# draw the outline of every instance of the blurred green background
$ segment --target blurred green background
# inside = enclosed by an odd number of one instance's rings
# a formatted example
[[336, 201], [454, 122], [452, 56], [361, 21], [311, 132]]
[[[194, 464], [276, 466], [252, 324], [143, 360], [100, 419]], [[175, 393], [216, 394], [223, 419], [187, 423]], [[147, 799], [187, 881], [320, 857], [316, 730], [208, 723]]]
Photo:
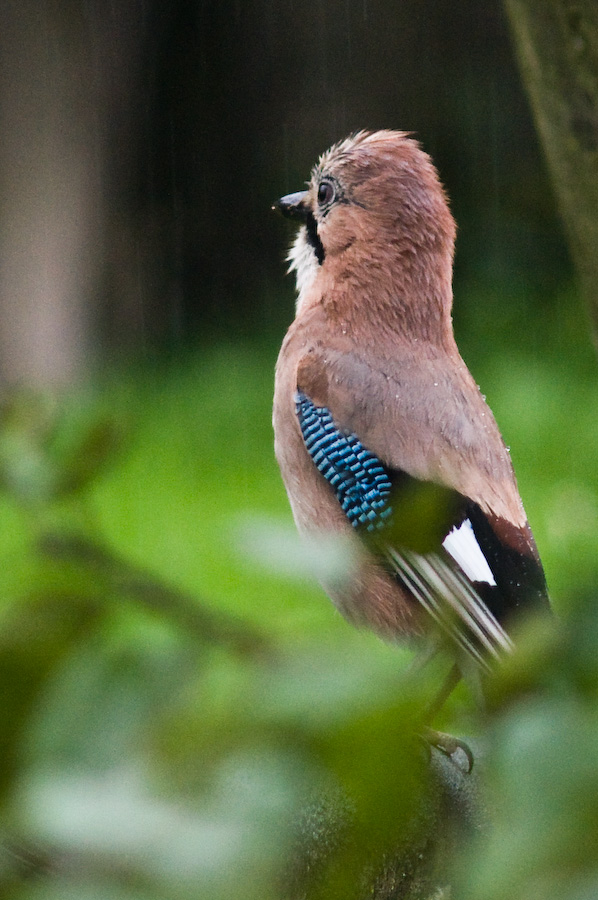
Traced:
[[[598, 634], [591, 614], [595, 597], [598, 507], [596, 358], [499, 3], [391, 2], [128, 2], [114, 4], [29, 1], [0, 11], [0, 108], [4, 122], [0, 166], [0, 370], [4, 384], [0, 431], [0, 688], [2, 720], [0, 731], [0, 897], [49, 898], [339, 898], [429, 896], [452, 876], [463, 898], [589, 898], [598, 895], [596, 759]], [[427, 880], [406, 893], [402, 849], [426, 844], [421, 812], [434, 788], [414, 734], [448, 662], [441, 659], [416, 681], [406, 670], [412, 653], [350, 629], [327, 601], [299, 547], [272, 451], [271, 402], [276, 353], [293, 312], [293, 288], [283, 261], [292, 232], [269, 211], [274, 198], [301, 187], [317, 157], [330, 143], [363, 126], [413, 130], [438, 165], [458, 222], [454, 322], [459, 344], [505, 435], [560, 619], [559, 629], [531, 622], [512, 661], [496, 677], [487, 711], [480, 713], [465, 685], [456, 690], [438, 724], [482, 742], [480, 805], [494, 823], [460, 839], [438, 871], [426, 849]]]

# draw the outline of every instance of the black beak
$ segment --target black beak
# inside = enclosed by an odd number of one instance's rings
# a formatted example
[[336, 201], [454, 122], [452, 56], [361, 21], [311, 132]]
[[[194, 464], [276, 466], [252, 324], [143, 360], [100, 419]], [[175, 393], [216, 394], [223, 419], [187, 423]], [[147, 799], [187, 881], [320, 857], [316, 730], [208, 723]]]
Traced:
[[297, 219], [301, 221], [306, 221], [309, 210], [305, 203], [308, 191], [301, 191], [284, 196], [273, 204], [272, 209], [278, 210], [286, 217], [292, 219]]

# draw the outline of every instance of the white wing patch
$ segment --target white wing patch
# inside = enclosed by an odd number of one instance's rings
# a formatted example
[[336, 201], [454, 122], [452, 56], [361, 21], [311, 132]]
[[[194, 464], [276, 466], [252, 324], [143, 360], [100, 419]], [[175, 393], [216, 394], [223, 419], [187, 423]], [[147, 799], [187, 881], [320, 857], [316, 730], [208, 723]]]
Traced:
[[454, 527], [444, 540], [443, 545], [445, 549], [472, 582], [483, 582], [493, 586], [497, 586], [492, 572], [475, 536], [470, 520], [466, 518], [459, 527]]

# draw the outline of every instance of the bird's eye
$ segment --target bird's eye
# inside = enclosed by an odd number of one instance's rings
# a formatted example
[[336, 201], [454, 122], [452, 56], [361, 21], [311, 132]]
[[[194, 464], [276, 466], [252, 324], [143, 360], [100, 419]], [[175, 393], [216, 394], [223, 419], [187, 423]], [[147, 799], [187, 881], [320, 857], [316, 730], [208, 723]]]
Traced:
[[329, 181], [325, 180], [320, 183], [318, 190], [318, 203], [323, 206], [328, 205], [334, 200], [335, 194], [335, 189], [333, 184]]

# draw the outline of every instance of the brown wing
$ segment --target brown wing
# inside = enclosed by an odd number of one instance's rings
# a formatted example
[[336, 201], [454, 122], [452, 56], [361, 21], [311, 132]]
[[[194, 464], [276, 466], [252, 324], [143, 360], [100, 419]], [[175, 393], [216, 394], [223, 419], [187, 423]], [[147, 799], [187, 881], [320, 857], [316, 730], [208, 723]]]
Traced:
[[425, 347], [417, 358], [406, 347], [390, 361], [369, 351], [367, 361], [354, 350], [348, 352], [329, 347], [324, 351], [312, 346], [297, 361], [296, 384], [317, 406], [327, 406], [340, 429], [353, 433], [391, 469], [404, 472], [422, 481], [429, 481], [449, 487], [476, 503], [485, 513], [506, 520], [517, 529], [525, 527], [526, 517], [519, 495], [509, 455], [492, 414], [460, 357], [439, 357]]

